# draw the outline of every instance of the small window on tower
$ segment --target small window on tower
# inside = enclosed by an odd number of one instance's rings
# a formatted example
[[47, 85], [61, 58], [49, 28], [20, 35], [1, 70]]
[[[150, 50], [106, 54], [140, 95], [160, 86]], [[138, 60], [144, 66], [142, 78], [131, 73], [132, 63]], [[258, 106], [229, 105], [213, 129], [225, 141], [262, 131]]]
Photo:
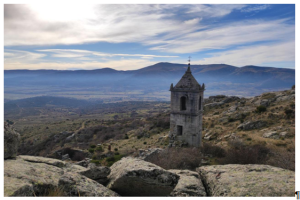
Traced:
[[177, 135], [182, 135], [183, 133], [183, 126], [177, 125]]
[[184, 96], [183, 95], [180, 99], [180, 110], [186, 110], [186, 97]]

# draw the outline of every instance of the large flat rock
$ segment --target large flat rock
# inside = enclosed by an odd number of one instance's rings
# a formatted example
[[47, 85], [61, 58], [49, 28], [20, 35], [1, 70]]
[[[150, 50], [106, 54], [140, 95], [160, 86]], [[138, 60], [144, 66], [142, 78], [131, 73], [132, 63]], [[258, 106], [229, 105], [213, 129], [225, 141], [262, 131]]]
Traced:
[[[4, 196], [47, 196], [51, 190], [59, 189], [62, 193], [61, 196], [117, 196], [119, 195], [93, 180], [81, 174], [83, 172], [87, 173], [89, 169], [77, 165], [67, 164], [60, 160], [31, 156], [18, 156], [13, 160], [4, 160]], [[97, 168], [96, 173], [92, 173], [93, 176], [101, 176], [108, 173], [105, 169], [101, 175]]]
[[198, 173], [188, 170], [167, 170], [173, 173], [175, 173], [180, 176], [178, 183], [173, 191], [172, 190], [171, 196], [185, 197], [194, 196], [207, 196], [205, 189], [201, 181]]
[[79, 196], [108, 197], [114, 197], [119, 196], [118, 194], [112, 191], [100, 184], [95, 181], [88, 178], [77, 173], [67, 172], [60, 178], [59, 183], [59, 187], [64, 188], [65, 195], [68, 196], [75, 196], [79, 197]]
[[176, 185], [180, 177], [174, 173], [165, 170], [160, 167], [148, 162], [138, 159], [129, 157], [125, 157], [111, 166], [111, 172], [109, 176], [108, 175], [109, 181], [107, 187], [115, 191], [122, 196], [168, 196], [172, 192]]
[[257, 197], [278, 196], [294, 196], [295, 188], [295, 173], [292, 171], [266, 165], [244, 165], [231, 164], [227, 165], [219, 165], [205, 166], [197, 168], [197, 172], [199, 173], [201, 178], [208, 193], [208, 196], [229, 196], [236, 197], [253, 196]]
[[50, 165], [43, 163], [38, 163], [28, 162], [18, 157], [16, 160], [6, 160], [4, 163], [4, 196], [34, 196], [42, 190], [42, 188], [50, 187], [54, 187], [58, 185], [59, 177], [64, 173], [61, 168]]
[[19, 158], [26, 161], [36, 163], [44, 163], [49, 165], [53, 165], [54, 166], [59, 167], [61, 168], [66, 166], [66, 163], [63, 161], [56, 159], [43, 157], [37, 156], [20, 155]]

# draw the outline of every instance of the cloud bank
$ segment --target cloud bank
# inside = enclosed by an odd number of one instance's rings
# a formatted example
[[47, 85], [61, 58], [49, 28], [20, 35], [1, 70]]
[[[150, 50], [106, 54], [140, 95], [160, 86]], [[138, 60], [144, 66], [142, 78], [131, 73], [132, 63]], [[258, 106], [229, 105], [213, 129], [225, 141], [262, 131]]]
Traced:
[[[5, 55], [5, 68], [19, 68], [23, 63], [25, 67], [31, 67], [36, 68], [40, 63], [40, 68], [46, 68], [53, 67], [67, 70], [69, 66], [76, 64], [76, 68], [88, 69], [105, 64], [121, 69], [119, 66], [123, 66], [127, 69], [137, 68], [138, 63], [140, 68], [156, 62], [160, 59], [171, 60], [184, 60], [190, 53], [196, 56], [201, 55], [202, 59], [198, 58], [192, 62], [196, 64], [205, 63], [220, 63], [234, 64], [240, 66], [250, 64], [257, 64], [275, 62], [293, 62], [295, 58], [295, 24], [290, 22], [290, 18], [250, 18], [255, 14], [263, 11], [272, 9], [272, 5], [217, 4], [209, 5], [196, 4], [192, 5], [186, 4], [182, 5], [170, 4], [150, 5], [118, 4], [114, 5], [104, 4], [99, 5], [87, 4], [50, 4], [44, 3], [27, 5], [10, 4], [4, 5], [4, 33]], [[101, 48], [101, 42], [112, 44], [128, 44], [129, 48], [131, 43], [138, 44], [144, 47], [143, 51], [132, 53], [128, 53], [126, 48], [118, 53], [113, 53]], [[245, 15], [244, 19], [235, 18], [234, 20], [228, 17], [232, 13]], [[87, 45], [99, 43], [99, 50], [90, 50]], [[76, 49], [81, 45], [86, 45], [87, 49]], [[121, 62], [132, 65], [126, 67]], [[30, 47], [28, 50], [18, 47]]]

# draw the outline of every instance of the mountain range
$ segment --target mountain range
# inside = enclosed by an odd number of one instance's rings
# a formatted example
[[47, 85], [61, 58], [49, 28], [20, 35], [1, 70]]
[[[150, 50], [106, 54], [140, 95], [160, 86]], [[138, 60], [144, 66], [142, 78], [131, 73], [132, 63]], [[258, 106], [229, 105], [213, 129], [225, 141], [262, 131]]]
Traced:
[[[93, 70], [78, 70], [74, 71], [68, 70], [4, 70], [4, 77], [5, 99], [14, 99], [22, 97], [29, 97], [43, 95], [55, 95], [56, 90], [58, 96], [64, 96], [65, 92], [85, 91], [87, 95], [87, 91], [99, 92], [108, 91], [112, 93], [139, 91], [139, 94], [147, 94], [154, 95], [155, 92], [167, 94], [171, 83], [176, 84], [187, 69], [187, 65], [161, 62], [147, 67], [136, 70], [122, 71], [109, 68], [105, 68]], [[212, 95], [217, 94], [244, 96], [253, 96], [266, 91], [277, 91], [291, 88], [295, 83], [295, 69], [253, 66], [236, 67], [231, 65], [221, 64], [211, 64], [209, 65], [191, 65], [191, 70], [193, 75], [200, 84], [205, 83], [206, 87], [206, 94]]]

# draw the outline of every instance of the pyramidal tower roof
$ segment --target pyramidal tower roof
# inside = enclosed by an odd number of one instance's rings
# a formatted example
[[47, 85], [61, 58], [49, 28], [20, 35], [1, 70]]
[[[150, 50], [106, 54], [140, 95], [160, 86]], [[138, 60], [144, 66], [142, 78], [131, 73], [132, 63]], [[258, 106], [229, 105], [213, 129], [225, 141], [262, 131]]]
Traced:
[[170, 91], [196, 91], [203, 90], [205, 89], [205, 85], [203, 83], [202, 86], [199, 84], [192, 74], [190, 67], [190, 63], [188, 63], [188, 67], [185, 73], [177, 84], [176, 84], [174, 88], [172, 83], [171, 86]]

